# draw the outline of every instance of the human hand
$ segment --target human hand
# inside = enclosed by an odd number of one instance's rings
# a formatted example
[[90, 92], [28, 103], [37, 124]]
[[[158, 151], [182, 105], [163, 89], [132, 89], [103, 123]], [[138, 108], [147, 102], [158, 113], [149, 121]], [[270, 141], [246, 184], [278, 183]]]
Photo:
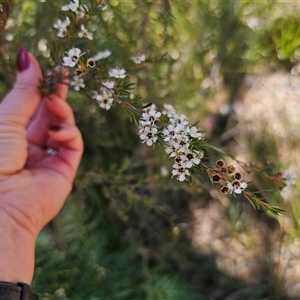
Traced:
[[72, 110], [65, 100], [69, 88], [64, 84], [56, 84], [57, 92], [51, 95], [51, 100], [42, 98], [38, 88], [41, 71], [37, 60], [23, 48], [19, 49], [17, 57], [18, 74], [14, 88], [5, 98], [0, 106], [0, 244], [0, 280], [14, 282], [21, 281], [30, 284], [33, 275], [34, 265], [34, 250], [36, 238], [43, 227], [59, 212], [71, 190], [73, 181], [78, 167], [83, 150], [83, 144], [80, 132], [76, 126]]

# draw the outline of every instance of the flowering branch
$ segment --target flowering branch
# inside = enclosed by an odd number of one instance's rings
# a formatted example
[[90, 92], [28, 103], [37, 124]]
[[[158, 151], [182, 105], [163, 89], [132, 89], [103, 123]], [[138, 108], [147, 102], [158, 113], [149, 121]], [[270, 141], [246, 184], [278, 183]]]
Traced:
[[[172, 176], [181, 181], [189, 181], [200, 172], [206, 171], [212, 183], [221, 185], [220, 192], [224, 194], [242, 195], [257, 209], [263, 209], [277, 217], [283, 210], [275, 206], [271, 206], [251, 192], [247, 190], [248, 185], [243, 179], [243, 174], [237, 171], [236, 167], [232, 165], [226, 166], [225, 161], [221, 159], [217, 160], [213, 167], [206, 166], [202, 161], [208, 148], [214, 149], [223, 155], [229, 155], [215, 146], [208, 145], [204, 138], [205, 134], [194, 126], [189, 124], [186, 116], [177, 112], [171, 105], [165, 103], [160, 113], [155, 104], [141, 105], [141, 95], [132, 93], [136, 88], [129, 78], [128, 70], [112, 64], [109, 60], [112, 52], [106, 49], [92, 55], [88, 49], [84, 53], [80, 48], [73, 46], [78, 39], [93, 40], [95, 34], [89, 29], [88, 21], [93, 14], [100, 13], [104, 6], [103, 1], [97, 1], [89, 7], [85, 5], [80, 5], [79, 0], [74, 0], [66, 5], [62, 6], [61, 10], [67, 15], [61, 20], [57, 20], [53, 26], [57, 30], [56, 35], [63, 42], [54, 50], [60, 49], [57, 59], [61, 60], [61, 65], [70, 69], [70, 86], [77, 92], [82, 91], [98, 104], [100, 108], [107, 110], [117, 104], [121, 105], [131, 112], [138, 125], [138, 133], [142, 143], [152, 147], [157, 142], [163, 146], [169, 158], [173, 159]], [[52, 72], [46, 72], [40, 84], [40, 88], [43, 95], [49, 95], [53, 92], [54, 82], [64, 82], [65, 79], [61, 71], [57, 70]], [[133, 64], [131, 71], [137, 69], [155, 61], [156, 59], [147, 59], [143, 53], [137, 53], [130, 58]], [[54, 60], [56, 51], [51, 51]], [[243, 164], [236, 160], [239, 165]]]

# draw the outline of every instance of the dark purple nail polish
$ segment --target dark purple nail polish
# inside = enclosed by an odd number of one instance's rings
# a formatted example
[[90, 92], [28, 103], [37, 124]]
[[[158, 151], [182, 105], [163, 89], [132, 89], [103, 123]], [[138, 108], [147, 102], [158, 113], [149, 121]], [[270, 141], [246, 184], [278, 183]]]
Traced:
[[18, 72], [22, 72], [29, 68], [30, 63], [30, 59], [28, 51], [23, 47], [21, 47], [18, 49], [17, 56], [16, 65]]
[[58, 125], [57, 125], [50, 127], [51, 132], [52, 131], [56, 131], [56, 132], [60, 130], [61, 130], [62, 127]]

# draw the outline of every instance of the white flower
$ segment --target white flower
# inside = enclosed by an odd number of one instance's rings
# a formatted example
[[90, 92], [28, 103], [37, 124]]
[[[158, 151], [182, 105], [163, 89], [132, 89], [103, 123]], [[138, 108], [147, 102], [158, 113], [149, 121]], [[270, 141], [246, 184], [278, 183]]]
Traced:
[[14, 35], [12, 33], [8, 33], [8, 35], [7, 33], [5, 39], [8, 41], [13, 41], [14, 39]]
[[145, 143], [149, 146], [151, 146], [156, 142], [157, 138], [158, 129], [154, 126], [148, 126], [146, 127], [140, 127], [140, 139], [142, 140], [142, 144], [143, 143], [147, 142]]
[[80, 89], [85, 87], [84, 81], [83, 79], [76, 76], [75, 76], [73, 81], [70, 82], [70, 85], [75, 87], [73, 88], [77, 91], [81, 90]]
[[167, 115], [169, 117], [170, 117], [174, 114], [176, 114], [176, 112], [173, 106], [169, 104], [164, 104], [163, 106], [164, 108], [162, 112], [162, 114]]
[[111, 55], [112, 52], [108, 50], [103, 50], [105, 51], [101, 51], [96, 54], [93, 58], [95, 61], [106, 58]]
[[78, 37], [82, 38], [82, 37], [86, 38], [90, 40], [93, 40], [93, 34], [89, 32], [88, 31], [82, 23], [81, 27], [81, 31], [78, 33]]
[[152, 124], [156, 121], [160, 119], [161, 113], [156, 111], [155, 109], [151, 109], [151, 110], [143, 112], [142, 115], [142, 120], [148, 125]]
[[181, 164], [179, 165], [184, 164], [185, 164], [186, 169], [187, 167], [184, 161], [183, 162], [184, 157], [183, 156], [180, 152], [176, 152], [174, 156], [174, 161], [175, 163], [173, 166], [173, 168], [176, 163], [177, 164]]
[[101, 89], [101, 93], [102, 97], [107, 98], [112, 98], [114, 94], [114, 91], [109, 89], [106, 89], [102, 87]]
[[138, 54], [130, 58], [135, 64], [140, 64], [144, 61], [145, 61], [146, 58], [144, 54]]
[[76, 12], [78, 10], [79, 6], [79, 0], [74, 0], [74, 2], [72, 2], [66, 5], [62, 6], [61, 10], [63, 11], [67, 11], [72, 10], [70, 11]]
[[201, 161], [199, 154], [191, 151], [186, 151], [183, 156], [183, 160], [186, 166], [186, 168], [191, 168], [195, 165], [199, 165], [199, 164]]
[[171, 146], [177, 150], [175, 151], [181, 152], [185, 152], [189, 149], [189, 145], [190, 145], [188, 136], [184, 135], [176, 135], [176, 137], [172, 139], [169, 143], [169, 144], [173, 145]]
[[162, 132], [164, 136], [164, 141], [169, 141], [175, 137], [178, 132], [179, 132], [178, 127], [175, 126], [171, 124], [166, 128], [164, 128]]
[[63, 65], [65, 66], [74, 67], [77, 63], [80, 57], [81, 56], [85, 54], [86, 53], [82, 53], [81, 55], [81, 50], [78, 48], [72, 48], [69, 52], [65, 52], [69, 55], [64, 57], [63, 58], [64, 62]]
[[173, 124], [179, 125], [183, 128], [187, 125], [188, 125], [187, 117], [183, 114], [179, 114], [175, 113], [177, 114], [173, 114], [171, 118], [170, 116], [170, 122]]
[[66, 29], [64, 30], [58, 30], [57, 33], [57, 37], [64, 38], [67, 34], [67, 30]]
[[293, 196], [293, 190], [291, 186], [285, 186], [285, 188], [284, 186], [280, 192], [280, 195], [286, 200], [288, 200], [292, 198]]
[[168, 145], [165, 149], [165, 151], [168, 155], [169, 153], [171, 158], [172, 157], [176, 156], [176, 148], [171, 145], [173, 144], [169, 143], [169, 147]]
[[102, 85], [106, 87], [104, 88], [113, 89], [115, 84], [114, 81], [108, 80], [104, 80], [103, 82], [102, 80]]
[[57, 21], [54, 25], [53, 23], [53, 27], [59, 30], [65, 29], [69, 24], [70, 26], [70, 21], [68, 17], [66, 17], [65, 21], [57, 20]]
[[57, 35], [57, 36], [62, 38], [66, 36], [67, 34], [67, 28], [70, 23], [70, 21], [68, 17], [64, 20], [66, 21], [57, 20], [57, 21], [54, 25], [53, 23], [53, 27], [57, 29], [58, 30]]
[[80, 18], [84, 18], [86, 13], [87, 7], [86, 5], [83, 5], [79, 7], [75, 12], [76, 15]]
[[240, 180], [235, 180], [231, 183], [232, 182], [227, 182], [227, 187], [229, 188], [230, 192], [230, 193], [235, 192], [235, 193], [240, 194], [244, 191], [243, 190], [247, 188], [247, 183], [243, 182], [238, 181]]
[[285, 185], [280, 192], [281, 196], [285, 199], [291, 199], [293, 195], [293, 186], [297, 184], [298, 178], [297, 174], [294, 173], [287, 169], [283, 171], [282, 177], [284, 180]]
[[286, 186], [290, 186], [296, 184], [297, 182], [298, 177], [297, 174], [294, 173], [287, 169], [283, 171], [283, 175], [282, 176], [285, 180], [285, 182]]
[[198, 131], [196, 127], [192, 127], [189, 129], [189, 133], [191, 137], [199, 139], [199, 140], [204, 138], [204, 134]]
[[109, 70], [109, 75], [110, 77], [121, 78], [125, 78], [126, 76], [126, 71], [123, 69], [116, 67], [117, 68], [113, 68]]
[[177, 180], [182, 181], [183, 181], [187, 180], [186, 176], [190, 176], [190, 174], [189, 170], [187, 170], [184, 164], [174, 164], [173, 167], [174, 169], [172, 171], [172, 177], [175, 176], [177, 176]]
[[99, 94], [101, 93], [95, 92], [94, 91], [95, 95], [92, 98], [97, 100], [100, 107], [104, 109], [108, 110], [110, 109], [112, 105], [114, 100], [111, 96], [111, 94], [105, 93], [106, 92]]
[[53, 27], [59, 30], [63, 28], [65, 28], [64, 22], [60, 20], [57, 20], [57, 22], [53, 24]]
[[154, 104], [150, 104], [152, 105], [144, 110], [156, 110], [156, 105]]

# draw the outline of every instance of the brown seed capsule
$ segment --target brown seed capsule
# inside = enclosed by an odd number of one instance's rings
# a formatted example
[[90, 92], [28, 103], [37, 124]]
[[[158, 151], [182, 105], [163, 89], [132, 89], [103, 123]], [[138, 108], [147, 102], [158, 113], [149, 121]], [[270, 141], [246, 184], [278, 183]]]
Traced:
[[216, 161], [216, 166], [219, 168], [225, 167], [225, 164], [224, 160], [220, 159]]
[[220, 189], [221, 193], [226, 194], [230, 193], [229, 192], [229, 188], [226, 186], [222, 186]]
[[212, 179], [214, 183], [219, 183], [221, 181], [221, 177], [217, 174], [216, 174], [212, 176]]
[[221, 169], [220, 167], [220, 173], [223, 174], [227, 174], [228, 173], [228, 169], [226, 167], [222, 167]]
[[237, 170], [236, 169], [233, 165], [229, 165], [227, 168], [229, 173], [233, 173]]
[[234, 180], [232, 183], [232, 185], [235, 189], [240, 187], [241, 186], [241, 182], [238, 180]]
[[233, 179], [240, 180], [238, 181], [242, 180], [243, 177], [241, 173], [237, 172], [235, 173], [234, 173], [233, 177], [235, 178]]
[[94, 68], [96, 65], [96, 63], [94, 59], [90, 58], [87, 60], [87, 64], [86, 62], [87, 67]]
[[74, 76], [81, 77], [84, 75], [84, 71], [82, 69], [78, 68], [77, 68], [74, 73], [76, 75]]
[[200, 158], [200, 159], [204, 157], [204, 154], [201, 150], [198, 154], [198, 158]]

